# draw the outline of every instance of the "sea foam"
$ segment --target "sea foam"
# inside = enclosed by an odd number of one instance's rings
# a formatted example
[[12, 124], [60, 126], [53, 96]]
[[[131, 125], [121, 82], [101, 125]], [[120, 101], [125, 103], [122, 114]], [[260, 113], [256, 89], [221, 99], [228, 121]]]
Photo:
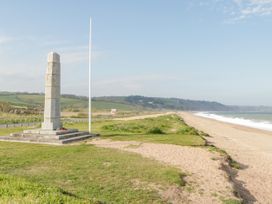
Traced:
[[195, 113], [195, 115], [207, 118], [214, 119], [220, 121], [229, 123], [234, 124], [240, 125], [248, 127], [260, 129], [270, 131], [272, 131], [272, 123], [267, 121], [257, 121], [243, 118], [237, 117], [229, 117], [216, 114], [205, 112], [197, 112], [199, 113]]

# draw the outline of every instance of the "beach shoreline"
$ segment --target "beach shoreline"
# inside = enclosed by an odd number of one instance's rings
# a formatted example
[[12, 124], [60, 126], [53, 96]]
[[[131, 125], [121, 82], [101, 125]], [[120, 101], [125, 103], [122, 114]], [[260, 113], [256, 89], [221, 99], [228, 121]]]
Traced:
[[253, 117], [252, 116], [255, 115], [251, 113], [251, 115], [250, 119], [247, 114], [244, 113], [239, 115], [227, 114], [227, 115], [223, 113], [219, 112], [196, 112], [195, 115], [206, 118], [212, 119], [223, 122], [236, 125], [240, 125], [240, 126], [252, 128], [257, 129], [264, 130], [272, 132], [272, 122], [270, 118], [263, 118], [263, 116], [257, 115], [258, 116], [257, 118]]
[[272, 131], [267, 130], [254, 127], [252, 127], [240, 124], [233, 123], [231, 122], [218, 120], [214, 118], [210, 118], [199, 115], [195, 114], [197, 113], [191, 112], [178, 112], [181, 114], [191, 114], [197, 117], [203, 118], [207, 120], [214, 121], [215, 121], [222, 124], [231, 126], [232, 127], [236, 129], [242, 130], [250, 132], [258, 133], [262, 134], [271, 135], [272, 137]]
[[272, 197], [271, 191], [272, 187], [272, 132], [248, 127], [224, 122], [208, 118], [197, 116], [189, 112], [180, 112], [179, 114], [187, 124], [210, 135], [211, 136], [205, 138], [209, 143], [227, 151], [232, 158], [241, 164], [242, 169], [237, 172], [236, 179], [243, 183], [243, 188], [247, 189], [249, 194], [247, 199], [248, 203], [271, 203]]

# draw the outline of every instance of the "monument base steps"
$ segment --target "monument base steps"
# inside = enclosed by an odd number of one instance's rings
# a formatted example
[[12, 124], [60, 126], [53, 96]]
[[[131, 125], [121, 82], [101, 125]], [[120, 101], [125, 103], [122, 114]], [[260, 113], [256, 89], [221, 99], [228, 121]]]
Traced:
[[[32, 131], [28, 131], [28, 133], [14, 133], [9, 136], [2, 136], [1, 135], [0, 140], [4, 141], [8, 141], [29, 142], [35, 143], [54, 144], [66, 144], [79, 141], [98, 136], [97, 134], [91, 134], [88, 132], [74, 131], [76, 130], [70, 131], [72, 130], [63, 131], [59, 131], [55, 132], [55, 134], [44, 134], [38, 133], [36, 129]], [[32, 132], [34, 133], [29, 133]]]

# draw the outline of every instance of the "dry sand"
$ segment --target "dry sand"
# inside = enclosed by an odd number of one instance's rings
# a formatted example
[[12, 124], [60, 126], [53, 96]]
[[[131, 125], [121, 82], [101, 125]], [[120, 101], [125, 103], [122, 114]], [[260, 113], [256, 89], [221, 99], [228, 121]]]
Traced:
[[169, 164], [181, 169], [181, 172], [188, 174], [185, 178], [186, 182], [186, 186], [180, 190], [169, 188], [161, 195], [170, 203], [192, 203], [199, 204], [222, 203], [222, 199], [235, 199], [233, 186], [229, 181], [227, 173], [222, 168], [222, 164], [225, 164], [225, 160], [218, 153], [210, 152], [205, 148], [195, 147], [188, 147], [166, 144], [159, 144], [145, 143], [130, 141], [114, 141], [103, 139], [99, 139], [93, 140], [90, 143], [100, 147], [113, 148], [119, 149], [140, 154], [145, 157], [151, 158], [167, 164]]
[[242, 169], [237, 172], [236, 180], [243, 183], [244, 196], [246, 197], [247, 203], [251, 203], [272, 204], [272, 132], [264, 131], [246, 127], [221, 122], [214, 120], [201, 117], [188, 113], [184, 112], [180, 114], [188, 125], [192, 126], [207, 133], [212, 136], [205, 138], [210, 142], [219, 147], [225, 150], [230, 154], [232, 158], [241, 163]]

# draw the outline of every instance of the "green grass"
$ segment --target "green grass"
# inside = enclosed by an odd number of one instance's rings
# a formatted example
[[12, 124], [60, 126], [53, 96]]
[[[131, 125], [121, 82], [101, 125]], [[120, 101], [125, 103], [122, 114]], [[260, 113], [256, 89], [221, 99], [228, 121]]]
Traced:
[[228, 162], [230, 166], [231, 167], [238, 170], [241, 169], [241, 165], [236, 161], [224, 150], [213, 145], [209, 145], [208, 148], [208, 150], [212, 152], [216, 152], [220, 154], [220, 155], [225, 157]]
[[36, 122], [40, 122], [42, 119], [42, 115], [40, 114], [22, 114], [6, 113], [0, 112], [0, 124], [12, 124], [21, 123]]
[[19, 177], [0, 174], [0, 199], [1, 203], [32, 203], [36, 202], [43, 203], [84, 203], [84, 200], [73, 196], [62, 190], [56, 187], [50, 187], [37, 183], [28, 181], [25, 179]]
[[228, 156], [227, 152], [224, 150], [213, 145], [209, 145], [208, 150], [211, 152], [216, 152], [220, 154], [222, 156]]
[[[0, 92], [0, 102], [6, 102], [10, 103], [19, 107], [32, 106], [36, 106], [40, 107], [43, 106], [44, 102], [44, 95], [36, 94], [32, 94], [16, 93], [18, 94], [11, 93], [1, 94]], [[142, 110], [145, 108], [135, 105], [133, 105], [127, 104], [123, 102], [115, 102], [99, 100], [94, 100], [92, 103], [92, 107], [93, 111], [109, 111], [112, 109], [116, 109], [119, 111], [129, 111]], [[67, 97], [61, 97], [61, 105], [62, 109], [80, 110], [88, 108], [88, 100], [84, 99]]]
[[[205, 145], [205, 141], [200, 133], [195, 129], [187, 125], [176, 115], [169, 115], [153, 118], [148, 118], [139, 120], [125, 121], [114, 121], [110, 120], [106, 121], [97, 121], [93, 123], [93, 132], [100, 133], [102, 138], [109, 138], [115, 140], [131, 140], [147, 142], [164, 143], [180, 145], [193, 146], [200, 146]], [[83, 130], [87, 130], [87, 123], [75, 123], [71, 124], [67, 123], [66, 122], [65, 127], [72, 128], [77, 128]]]
[[155, 134], [157, 135], [145, 135], [125, 136], [119, 136], [107, 137], [105, 138], [110, 138], [114, 140], [127, 141], [129, 140], [136, 141], [150, 142], [155, 143], [172, 144], [184, 146], [203, 146], [205, 143], [202, 138], [191, 135], [181, 135], [173, 134], [163, 135], [159, 135]]
[[134, 110], [134, 111], [138, 109], [139, 110], [144, 109], [142, 108], [138, 108], [135, 106], [127, 104], [120, 103], [107, 101], [93, 101], [92, 103], [92, 107], [94, 111], [106, 111], [104, 110], [110, 111], [112, 109], [117, 109], [119, 111], [129, 111]]
[[11, 203], [161, 203], [163, 202], [157, 191], [147, 186], [159, 186], [163, 189], [173, 185], [180, 186], [184, 186], [183, 175], [175, 168], [162, 165], [153, 160], [147, 159], [132, 153], [127, 153], [116, 150], [100, 148], [90, 145], [52, 146], [4, 142], [0, 142], [0, 203], [5, 203], [8, 201]]
[[[93, 132], [101, 134], [101, 138], [109, 138], [115, 140], [120, 140], [124, 141], [131, 140], [147, 142], [162, 143], [181, 145], [190, 146], [201, 146], [205, 145], [205, 141], [200, 133], [195, 129], [187, 125], [176, 115], [168, 115], [166, 116], [162, 116], [155, 118], [150, 118], [138, 120], [126, 121], [101, 120], [93, 122]], [[87, 131], [88, 129], [88, 125], [86, 121], [81, 123], [64, 123], [65, 128], [74, 128]], [[0, 128], [0, 136], [11, 134], [9, 133], [19, 132], [25, 129], [30, 129], [27, 127], [17, 127], [15, 128]]]
[[232, 168], [240, 170], [238, 169], [241, 169], [241, 166], [237, 161], [233, 160], [229, 155], [229, 164]]
[[0, 95], [0, 101], [5, 102], [7, 102], [15, 104], [21, 104], [25, 105], [27, 104], [19, 100], [17, 96], [14, 94], [10, 94], [12, 95]]
[[18, 103], [22, 102], [20, 103], [40, 105], [44, 103], [44, 96], [42, 95], [28, 95], [20, 94], [16, 94], [15, 98], [17, 99], [17, 103]]
[[10, 128], [0, 128], [0, 136], [7, 136], [11, 133], [14, 133], [21, 132], [26, 129], [29, 129], [29, 127], [14, 127]]
[[[0, 101], [7, 102], [14, 104], [23, 105], [29, 105], [34, 106], [38, 105], [42, 106], [44, 102], [44, 95], [34, 94], [26, 94], [20, 93], [22, 94], [17, 93], [19, 94], [12, 94], [4, 95], [0, 95]], [[62, 97], [61, 100], [61, 105], [65, 107], [73, 106], [77, 108], [80, 107], [80, 108], [84, 108], [88, 107], [88, 103], [87, 100], [78, 99], [65, 97]]]

